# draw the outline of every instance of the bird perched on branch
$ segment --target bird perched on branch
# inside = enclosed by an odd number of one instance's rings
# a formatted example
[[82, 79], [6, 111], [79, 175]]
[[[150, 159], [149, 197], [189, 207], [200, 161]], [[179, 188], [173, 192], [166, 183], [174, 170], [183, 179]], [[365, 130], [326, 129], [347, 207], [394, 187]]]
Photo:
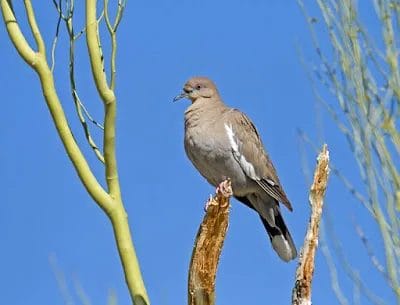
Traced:
[[235, 198], [256, 211], [259, 215], [271, 241], [273, 248], [282, 260], [289, 261], [297, 257], [297, 252], [291, 236], [285, 224], [280, 211], [279, 202], [284, 204], [291, 212], [292, 207], [281, 185], [273, 165], [263, 146], [260, 136], [254, 125], [247, 116], [238, 110], [226, 106], [221, 99], [215, 84], [206, 77], [194, 77], [185, 84], [182, 93], [173, 99], [176, 101], [183, 98], [189, 98], [192, 103], [185, 112], [185, 130], [184, 143], [186, 154], [197, 169], [213, 186], [217, 186], [227, 178], [231, 179], [233, 193]]

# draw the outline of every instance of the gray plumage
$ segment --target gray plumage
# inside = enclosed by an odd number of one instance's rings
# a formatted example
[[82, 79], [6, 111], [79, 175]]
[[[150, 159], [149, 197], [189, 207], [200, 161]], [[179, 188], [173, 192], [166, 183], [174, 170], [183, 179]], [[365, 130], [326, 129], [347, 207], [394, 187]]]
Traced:
[[233, 192], [235, 197], [258, 213], [266, 229], [274, 249], [282, 260], [289, 261], [297, 256], [295, 245], [280, 213], [279, 201], [292, 211], [292, 207], [280, 183], [275, 169], [264, 148], [260, 137], [255, 127], [248, 117], [237, 109], [229, 108], [223, 103], [213, 82], [205, 77], [197, 77], [189, 80], [184, 86], [183, 93], [174, 99], [189, 98], [192, 102], [185, 112], [185, 136], [184, 140], [185, 150], [190, 160], [197, 169], [207, 180], [210, 184], [217, 186], [228, 177], [231, 179]]

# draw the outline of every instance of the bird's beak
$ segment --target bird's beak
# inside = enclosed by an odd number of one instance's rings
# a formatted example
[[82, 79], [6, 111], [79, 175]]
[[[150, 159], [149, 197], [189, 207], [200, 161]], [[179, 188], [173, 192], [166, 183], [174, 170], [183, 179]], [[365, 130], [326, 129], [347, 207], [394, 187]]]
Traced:
[[183, 92], [177, 96], [173, 99], [173, 102], [175, 102], [183, 98], [188, 98], [189, 96], [187, 92]]

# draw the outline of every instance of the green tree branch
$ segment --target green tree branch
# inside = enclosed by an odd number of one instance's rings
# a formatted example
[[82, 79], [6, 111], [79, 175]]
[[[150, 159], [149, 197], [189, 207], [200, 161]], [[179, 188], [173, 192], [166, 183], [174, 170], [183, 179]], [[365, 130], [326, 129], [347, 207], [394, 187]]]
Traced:
[[43, 94], [58, 133], [68, 155], [81, 181], [92, 198], [106, 213], [112, 224], [115, 238], [125, 275], [126, 281], [133, 303], [137, 305], [145, 305], [150, 304], [141, 274], [139, 265], [132, 240], [127, 217], [121, 197], [115, 150], [115, 134], [116, 100], [113, 90], [109, 88], [105, 76], [98, 33], [98, 22], [96, 18], [96, 0], [86, 0], [86, 33], [88, 49], [93, 75], [97, 90], [104, 103], [105, 109], [104, 132], [104, 158], [106, 170], [106, 180], [108, 191], [104, 190], [91, 170], [85, 158], [75, 140], [70, 129], [54, 85], [54, 79], [52, 71], [49, 66], [46, 57], [45, 45], [37, 25], [33, 7], [30, 0], [24, 1], [28, 22], [35, 39], [38, 49], [36, 53], [29, 45], [20, 29], [9, 1], [5, 0], [0, 0], [3, 19], [10, 39], [20, 55], [34, 70], [38, 74]]

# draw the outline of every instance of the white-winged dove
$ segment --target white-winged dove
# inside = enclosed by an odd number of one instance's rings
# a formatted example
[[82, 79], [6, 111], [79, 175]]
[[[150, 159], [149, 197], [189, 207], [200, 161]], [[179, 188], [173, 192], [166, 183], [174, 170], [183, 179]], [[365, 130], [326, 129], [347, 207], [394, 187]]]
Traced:
[[195, 167], [213, 186], [217, 186], [227, 178], [231, 179], [233, 194], [240, 201], [256, 211], [259, 215], [272, 243], [274, 249], [282, 260], [289, 261], [298, 256], [294, 243], [281, 215], [280, 211], [279, 202], [283, 203], [292, 212], [292, 207], [281, 185], [273, 165], [264, 148], [260, 137], [254, 125], [247, 116], [238, 110], [226, 106], [221, 99], [214, 83], [209, 79], [202, 77], [191, 78], [184, 86], [183, 93], [175, 97], [174, 101], [184, 98], [190, 99], [192, 103], [185, 112], [185, 131], [184, 144], [187, 155]]

